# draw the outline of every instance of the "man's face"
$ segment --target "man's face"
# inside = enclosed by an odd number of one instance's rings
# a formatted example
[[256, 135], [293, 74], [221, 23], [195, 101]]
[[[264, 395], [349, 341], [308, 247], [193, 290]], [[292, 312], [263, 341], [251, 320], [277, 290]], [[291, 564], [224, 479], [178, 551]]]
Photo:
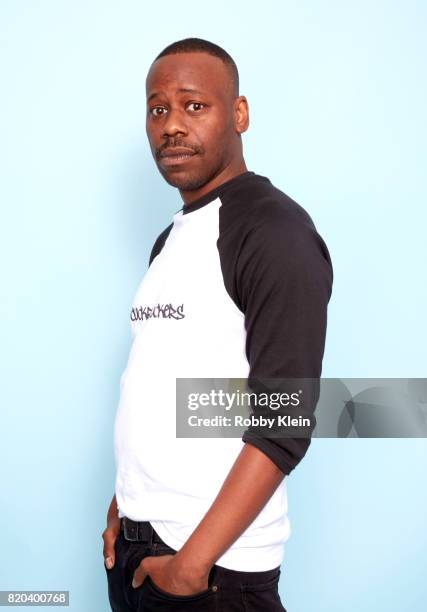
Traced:
[[230, 163], [234, 156], [238, 155], [240, 143], [239, 134], [242, 130], [236, 124], [236, 101], [229, 69], [220, 59], [203, 52], [191, 52], [168, 55], [160, 58], [153, 63], [148, 73], [146, 83], [147, 105], [146, 129], [151, 151], [161, 174], [168, 183], [184, 191], [194, 190], [204, 185]]

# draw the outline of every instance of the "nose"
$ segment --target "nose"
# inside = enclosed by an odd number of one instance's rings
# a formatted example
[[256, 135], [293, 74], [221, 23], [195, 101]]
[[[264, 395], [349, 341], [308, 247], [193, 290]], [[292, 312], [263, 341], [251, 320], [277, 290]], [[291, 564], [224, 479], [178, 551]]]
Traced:
[[173, 136], [179, 133], [183, 134], [187, 134], [187, 129], [184, 116], [182, 112], [178, 109], [175, 110], [171, 108], [167, 112], [165, 120], [163, 124], [163, 136]]

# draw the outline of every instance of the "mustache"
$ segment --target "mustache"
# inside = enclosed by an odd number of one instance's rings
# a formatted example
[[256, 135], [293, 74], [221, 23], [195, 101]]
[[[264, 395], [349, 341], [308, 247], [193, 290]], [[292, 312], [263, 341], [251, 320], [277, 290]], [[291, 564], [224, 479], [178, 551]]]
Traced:
[[189, 149], [197, 153], [201, 153], [203, 148], [185, 142], [181, 140], [176, 140], [174, 141], [169, 141], [165, 143], [160, 147], [156, 149], [156, 158], [159, 158], [162, 152], [166, 149], [171, 149], [180, 147]]

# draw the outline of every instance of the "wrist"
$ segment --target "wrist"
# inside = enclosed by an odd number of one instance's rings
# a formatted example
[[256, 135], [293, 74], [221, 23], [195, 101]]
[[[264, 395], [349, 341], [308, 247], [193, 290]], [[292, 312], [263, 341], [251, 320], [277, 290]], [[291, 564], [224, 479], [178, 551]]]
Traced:
[[119, 514], [119, 510], [115, 495], [114, 495], [111, 502], [107, 512], [107, 528], [111, 527], [112, 529], [117, 530], [118, 525], [120, 530], [120, 519], [118, 515]]
[[114, 517], [109, 516], [111, 517], [107, 517], [107, 529], [109, 529], [115, 532], [119, 532], [120, 530], [120, 519], [117, 517], [112, 516]]
[[175, 570], [178, 575], [186, 576], [190, 575], [198, 577], [203, 577], [209, 574], [210, 570], [214, 563], [211, 559], [199, 554], [195, 554], [189, 550], [187, 550], [184, 545], [174, 556], [174, 560]]

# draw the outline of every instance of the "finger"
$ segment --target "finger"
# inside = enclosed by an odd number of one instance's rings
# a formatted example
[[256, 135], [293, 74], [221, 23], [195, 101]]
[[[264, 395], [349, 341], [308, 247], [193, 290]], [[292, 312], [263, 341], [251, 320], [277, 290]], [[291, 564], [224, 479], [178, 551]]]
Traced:
[[113, 568], [115, 563], [115, 559], [114, 555], [109, 555], [108, 557], [104, 558], [104, 562], [107, 569], [111, 569]]
[[104, 542], [103, 553], [104, 558], [104, 562], [107, 568], [110, 569], [114, 566], [115, 562], [115, 540], [109, 539]]

